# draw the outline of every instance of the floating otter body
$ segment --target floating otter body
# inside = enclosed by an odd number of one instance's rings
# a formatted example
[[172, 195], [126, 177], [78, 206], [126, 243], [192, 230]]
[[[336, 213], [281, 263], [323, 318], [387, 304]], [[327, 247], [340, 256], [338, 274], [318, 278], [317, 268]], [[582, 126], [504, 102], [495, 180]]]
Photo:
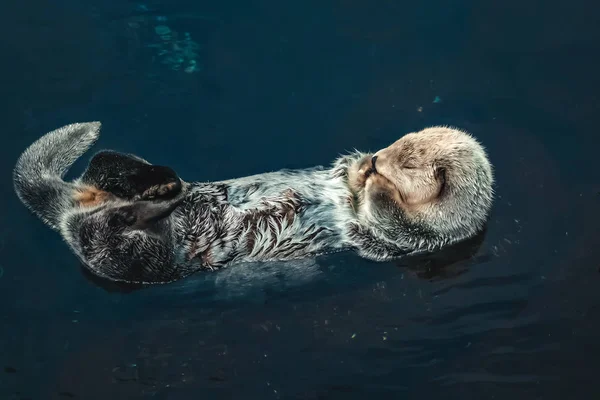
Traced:
[[100, 122], [68, 125], [46, 134], [31, 145], [20, 157], [13, 173], [15, 189], [22, 202], [48, 225], [59, 232], [72, 250], [93, 274], [114, 281], [134, 283], [168, 283], [202, 270], [215, 270], [237, 262], [288, 260], [353, 249], [361, 256], [376, 261], [391, 260], [411, 253], [432, 251], [474, 236], [485, 226], [492, 202], [493, 170], [481, 145], [467, 133], [438, 126], [406, 135], [390, 146], [374, 154], [357, 152], [340, 157], [328, 168], [320, 167], [298, 170], [285, 170], [211, 183], [185, 182], [169, 167], [153, 165], [134, 155], [103, 151], [93, 157], [83, 175], [72, 182], [62, 180], [66, 171], [98, 139]]

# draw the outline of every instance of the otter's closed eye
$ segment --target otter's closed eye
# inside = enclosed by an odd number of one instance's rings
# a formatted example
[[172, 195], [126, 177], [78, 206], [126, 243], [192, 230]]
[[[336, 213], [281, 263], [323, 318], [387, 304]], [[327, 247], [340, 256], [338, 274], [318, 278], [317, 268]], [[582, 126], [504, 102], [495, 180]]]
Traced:
[[410, 164], [403, 165], [403, 168], [406, 169], [415, 169], [419, 168], [415, 165], [411, 164]]

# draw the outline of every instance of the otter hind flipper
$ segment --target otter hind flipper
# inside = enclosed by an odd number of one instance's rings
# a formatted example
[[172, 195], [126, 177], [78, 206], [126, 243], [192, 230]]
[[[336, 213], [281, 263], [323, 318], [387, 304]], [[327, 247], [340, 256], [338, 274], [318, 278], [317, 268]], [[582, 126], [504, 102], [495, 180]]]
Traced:
[[107, 150], [103, 150], [94, 155], [81, 178], [82, 183], [96, 187], [100, 190], [108, 192], [118, 197], [131, 200], [169, 199], [179, 194], [182, 188], [181, 180], [173, 169], [165, 166], [153, 165], [136, 156]]

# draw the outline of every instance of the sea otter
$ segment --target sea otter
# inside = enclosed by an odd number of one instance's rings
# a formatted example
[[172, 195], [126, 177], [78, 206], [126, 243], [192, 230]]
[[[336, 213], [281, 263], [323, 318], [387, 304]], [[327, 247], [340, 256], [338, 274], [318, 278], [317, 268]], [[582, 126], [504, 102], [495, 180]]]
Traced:
[[155, 165], [135, 155], [104, 150], [94, 155], [82, 175], [70, 182], [63, 179], [66, 172], [97, 140], [101, 126], [99, 122], [70, 124], [45, 134], [26, 149], [17, 161], [13, 174], [15, 191], [22, 202], [46, 224], [59, 233], [88, 270], [98, 277], [117, 282], [145, 284], [166, 283], [181, 279], [201, 270], [217, 270], [233, 263], [295, 259], [354, 249], [360, 256], [377, 261], [392, 260], [407, 254], [433, 251], [474, 236], [485, 227], [493, 199], [493, 173], [491, 164], [482, 145], [468, 133], [452, 128], [438, 126], [407, 134], [389, 146], [374, 153], [353, 152], [339, 157], [328, 167], [279, 171], [217, 182], [187, 182], [169, 167]]

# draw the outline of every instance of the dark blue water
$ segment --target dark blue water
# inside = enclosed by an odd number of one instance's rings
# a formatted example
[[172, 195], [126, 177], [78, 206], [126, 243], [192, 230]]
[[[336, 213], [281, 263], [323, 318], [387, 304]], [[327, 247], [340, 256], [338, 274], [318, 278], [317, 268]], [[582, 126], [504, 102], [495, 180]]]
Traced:
[[[408, 399], [593, 399], [600, 394], [597, 379], [600, 363], [600, 172], [598, 166], [600, 12], [594, 2], [439, 0], [426, 2], [372, 1], [147, 1], [6, 0], [0, 32], [2, 107], [0, 234], [0, 399], [334, 399], [397, 398]], [[327, 164], [340, 153], [353, 148], [374, 151], [408, 132], [435, 124], [449, 124], [469, 130], [484, 143], [496, 168], [497, 196], [487, 233], [470, 247], [423, 259], [376, 265], [346, 253], [301, 263], [234, 268], [211, 276], [199, 275], [173, 285], [126, 292], [103, 286], [86, 276], [66, 245], [18, 202], [10, 181], [13, 164], [23, 149], [44, 133], [70, 122], [100, 120], [104, 127], [97, 147], [133, 152], [155, 163], [172, 166], [186, 180], [216, 180], [281, 169]], [[91, 152], [72, 170], [72, 177], [80, 173]]]

